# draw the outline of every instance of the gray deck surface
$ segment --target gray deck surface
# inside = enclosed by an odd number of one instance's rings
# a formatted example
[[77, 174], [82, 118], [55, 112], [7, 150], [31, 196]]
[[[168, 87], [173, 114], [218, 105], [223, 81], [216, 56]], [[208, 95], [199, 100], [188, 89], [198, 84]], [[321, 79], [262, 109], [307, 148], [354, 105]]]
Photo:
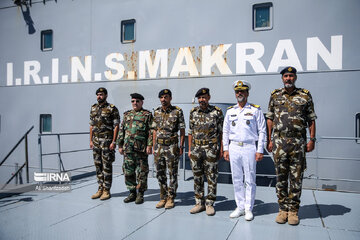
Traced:
[[156, 209], [155, 206], [159, 199], [159, 187], [155, 178], [149, 178], [149, 188], [145, 195], [145, 203], [139, 206], [134, 203], [124, 204], [123, 200], [127, 195], [123, 175], [114, 176], [111, 199], [106, 201], [93, 200], [89, 197], [98, 190], [95, 176], [73, 182], [71, 192], [59, 193], [30, 192], [11, 197], [0, 199], [0, 239], [8, 240], [13, 239], [155, 239], [249, 239], [318, 239], [347, 239], [360, 240], [360, 207], [359, 194], [303, 190], [302, 201], [299, 215], [301, 222], [297, 227], [286, 224], [281, 225], [274, 222], [278, 209], [274, 187], [258, 187], [254, 211], [254, 220], [250, 222], [245, 221], [243, 217], [236, 219], [230, 219], [229, 215], [235, 207], [232, 184], [218, 184], [218, 196], [215, 208], [217, 211], [215, 216], [210, 217], [204, 212], [194, 215], [188, 213], [194, 204], [193, 187], [193, 181], [180, 181], [175, 208], [170, 210]]

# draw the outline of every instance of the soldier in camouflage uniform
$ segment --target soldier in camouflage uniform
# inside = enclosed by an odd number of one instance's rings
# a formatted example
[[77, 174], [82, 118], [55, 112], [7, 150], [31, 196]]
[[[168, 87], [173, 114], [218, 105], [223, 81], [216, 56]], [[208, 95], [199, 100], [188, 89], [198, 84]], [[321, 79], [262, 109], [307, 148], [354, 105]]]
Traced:
[[136, 204], [142, 204], [144, 201], [144, 193], [147, 189], [147, 179], [149, 170], [148, 161], [148, 154], [151, 154], [153, 145], [151, 128], [152, 122], [152, 113], [142, 108], [144, 97], [140, 94], [134, 93], [130, 95], [133, 109], [125, 112], [122, 123], [121, 124], [117, 142], [119, 146], [119, 153], [124, 156], [123, 170], [125, 177], [125, 183], [130, 193], [124, 200], [125, 203], [135, 201]]
[[[314, 106], [310, 92], [308, 90], [295, 87], [295, 82], [297, 78], [295, 67], [287, 67], [281, 71], [284, 88], [274, 90], [271, 95], [267, 114], [268, 138], [269, 139], [267, 148], [269, 152], [273, 152], [277, 177], [276, 191], [280, 210], [276, 220], [277, 223], [285, 223], [287, 220], [290, 225], [296, 225], [299, 223], [298, 214], [301, 193], [303, 174], [306, 168], [305, 152], [311, 152], [315, 146], [315, 131], [316, 133], [315, 123], [316, 115], [314, 110]], [[306, 128], [309, 127], [310, 141], [306, 143]], [[273, 140], [270, 142], [271, 134], [273, 134]]]
[[[190, 117], [188, 138], [189, 146], [189, 151], [188, 155], [191, 160], [192, 169], [194, 178], [194, 188], [196, 204], [190, 211], [191, 215], [206, 210], [207, 215], [211, 216], [215, 214], [215, 210], [213, 206], [216, 199], [216, 192], [218, 172], [218, 160], [222, 158], [222, 129], [224, 117], [221, 109], [215, 106], [209, 105], [210, 95], [208, 88], [201, 88], [194, 96], [198, 98], [199, 106], [194, 108], [190, 112]], [[205, 174], [208, 182], [208, 194], [205, 202], [204, 193], [204, 176]], [[204, 201], [206, 206], [204, 206]]]
[[93, 105], [90, 112], [90, 146], [93, 150], [94, 163], [96, 168], [97, 179], [99, 186], [98, 191], [90, 198], [94, 199], [99, 198], [103, 200], [109, 199], [111, 197], [110, 192], [112, 181], [112, 164], [115, 159], [116, 137], [118, 133], [120, 119], [118, 109], [112, 104], [110, 104], [106, 101], [107, 97], [107, 90], [104, 88], [99, 88], [96, 92], [98, 103]]
[[[174, 207], [174, 200], [176, 196], [176, 192], [178, 185], [177, 177], [179, 156], [183, 153], [184, 140], [185, 136], [185, 123], [182, 109], [176, 106], [171, 106], [172, 94], [169, 89], [164, 89], [159, 92], [159, 96], [161, 104], [154, 112], [153, 130], [154, 128], [153, 136], [154, 154], [157, 172], [157, 177], [160, 188], [160, 200], [156, 207], [157, 208], [164, 208], [169, 209]], [[167, 182], [166, 168], [168, 169], [169, 177], [169, 188]], [[179, 139], [178, 132], [180, 129], [180, 149], [178, 145]]]

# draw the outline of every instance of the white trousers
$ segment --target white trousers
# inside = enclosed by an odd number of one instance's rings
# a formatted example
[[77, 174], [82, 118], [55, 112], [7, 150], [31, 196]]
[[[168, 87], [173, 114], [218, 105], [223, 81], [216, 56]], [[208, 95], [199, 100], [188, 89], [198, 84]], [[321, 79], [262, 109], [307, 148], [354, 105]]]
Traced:
[[255, 144], [245, 144], [241, 146], [236, 142], [231, 142], [229, 148], [230, 163], [231, 165], [232, 179], [236, 204], [239, 209], [251, 210], [252, 211], [255, 199], [256, 187], [256, 159], [255, 161], [256, 148]]

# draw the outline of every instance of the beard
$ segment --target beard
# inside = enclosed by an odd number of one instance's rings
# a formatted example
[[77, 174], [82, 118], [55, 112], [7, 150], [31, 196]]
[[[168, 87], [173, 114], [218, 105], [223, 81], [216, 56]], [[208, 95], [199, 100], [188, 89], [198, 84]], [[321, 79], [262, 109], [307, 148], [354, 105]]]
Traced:
[[97, 99], [98, 103], [101, 104], [105, 102], [105, 99]]
[[292, 83], [286, 83], [284, 84], [285, 88], [290, 88], [294, 87], [294, 84]]
[[240, 96], [236, 97], [236, 98], [239, 103], [244, 101], [245, 99], [245, 97], [243, 96]]

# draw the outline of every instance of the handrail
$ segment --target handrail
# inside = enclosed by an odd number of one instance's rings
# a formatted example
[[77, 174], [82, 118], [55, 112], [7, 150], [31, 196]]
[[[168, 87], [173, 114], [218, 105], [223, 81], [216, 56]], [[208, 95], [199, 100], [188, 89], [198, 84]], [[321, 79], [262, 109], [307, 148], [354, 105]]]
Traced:
[[[39, 157], [40, 163], [40, 171], [43, 172], [43, 162], [42, 157], [45, 156], [54, 155], [58, 155], [58, 158], [59, 172], [63, 171], [60, 169], [62, 168], [65, 172], [65, 168], [62, 159], [61, 154], [66, 153], [71, 153], [75, 152], [88, 151], [92, 149], [88, 148], [90, 149], [79, 149], [67, 151], [61, 151], [61, 136], [70, 135], [78, 135], [89, 134], [89, 132], [69, 132], [65, 133], [49, 133], [41, 134], [43, 133], [38, 134]], [[49, 136], [55, 136], [57, 137], [57, 141], [58, 149], [56, 152], [44, 153], [42, 151], [42, 143], [41, 138], [43, 137], [47, 137]], [[89, 166], [84, 166], [86, 167], [76, 168], [77, 169], [86, 168]], [[66, 171], [71, 171], [75, 169], [70, 169], [72, 170], [68, 170]]]
[[22, 141], [30, 132], [34, 127], [34, 124], [21, 138], [17, 143], [10, 151], [7, 155], [2, 161], [0, 164], [0, 167], [7, 159], [18, 146]]
[[28, 149], [28, 134], [33, 130], [34, 126], [34, 124], [20, 139], [10, 151], [2, 161], [0, 164], [0, 167], [8, 158], [20, 144], [25, 138], [25, 161], [23, 165], [18, 169], [16, 173], [15, 172], [11, 178], [10, 176], [10, 178], [1, 189], [4, 189], [11, 181], [26, 165], [26, 175], [27, 183], [29, 183], [29, 168]]

